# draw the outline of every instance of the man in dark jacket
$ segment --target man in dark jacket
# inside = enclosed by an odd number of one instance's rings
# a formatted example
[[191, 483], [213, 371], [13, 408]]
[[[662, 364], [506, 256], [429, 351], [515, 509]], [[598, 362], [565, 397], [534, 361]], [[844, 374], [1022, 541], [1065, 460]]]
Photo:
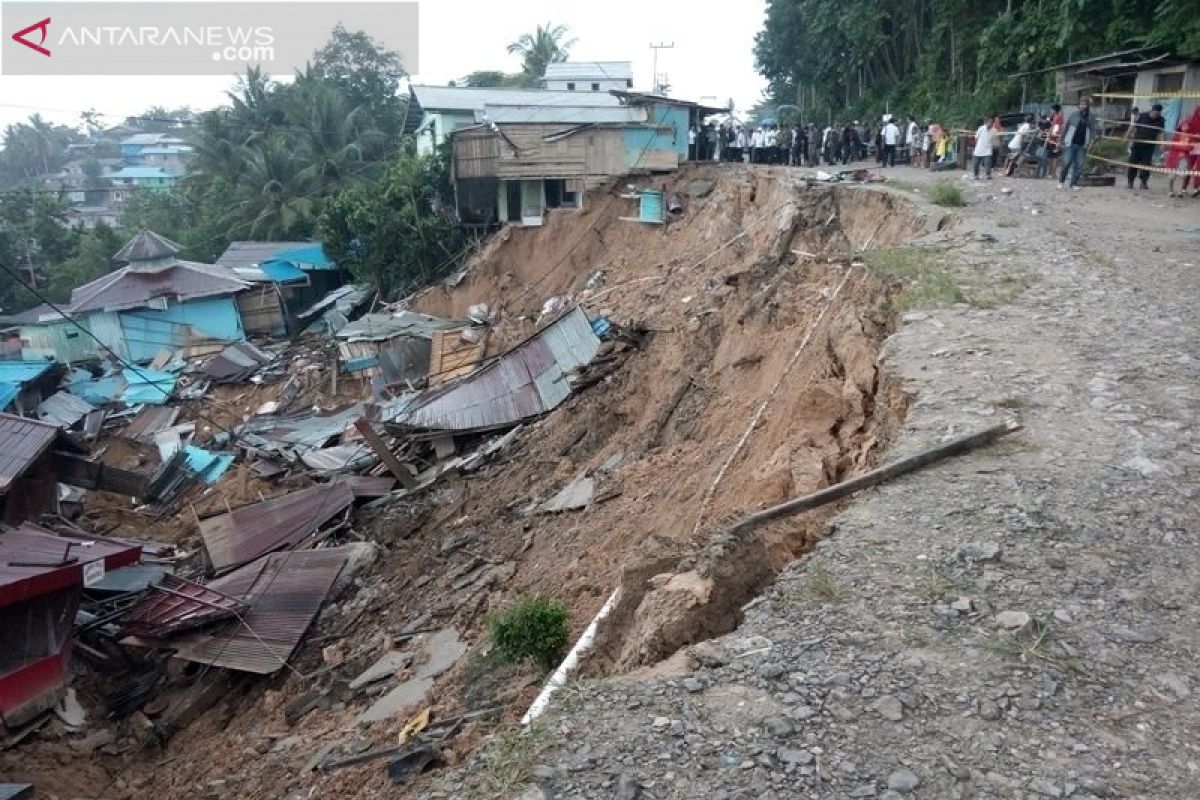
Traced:
[[1144, 167], [1150, 167], [1159, 138], [1163, 132], [1165, 123], [1161, 104], [1154, 104], [1150, 112], [1137, 115], [1127, 134], [1126, 138], [1131, 140], [1129, 155], [1130, 166], [1127, 171], [1128, 188], [1133, 190], [1135, 178], [1139, 178], [1142, 190], [1148, 189], [1149, 170]]
[[1063, 155], [1058, 185], [1059, 190], [1066, 188], [1066, 180], [1069, 171], [1071, 176], [1070, 187], [1077, 190], [1079, 178], [1083, 168], [1087, 153], [1100, 135], [1099, 123], [1090, 110], [1090, 101], [1086, 97], [1079, 100], [1079, 109], [1067, 121], [1066, 128], [1061, 140], [1061, 147]]

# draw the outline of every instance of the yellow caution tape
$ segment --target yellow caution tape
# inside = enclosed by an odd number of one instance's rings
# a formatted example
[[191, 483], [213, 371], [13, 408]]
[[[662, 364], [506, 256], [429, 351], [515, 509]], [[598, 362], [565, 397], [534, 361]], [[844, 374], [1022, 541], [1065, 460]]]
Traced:
[[1158, 92], [1150, 94], [1118, 93], [1098, 93], [1093, 95], [1094, 97], [1110, 99], [1187, 99], [1200, 98], [1200, 91], [1194, 90], [1182, 90], [1180, 91], [1174, 91]]
[[[1172, 143], [1169, 139], [1148, 140], [1140, 139], [1128, 139], [1120, 136], [1102, 135], [1098, 138], [1109, 140], [1118, 141], [1129, 143], [1152, 144], [1165, 146]], [[1197, 141], [1200, 142], [1200, 137]]]
[[1088, 158], [1124, 167], [1132, 167], [1139, 170], [1144, 170], [1150, 172], [1174, 176], [1185, 176], [1200, 177], [1200, 170], [1173, 170], [1162, 167], [1157, 167], [1149, 165], [1135, 164], [1114, 160], [1091, 154], [1088, 154]]

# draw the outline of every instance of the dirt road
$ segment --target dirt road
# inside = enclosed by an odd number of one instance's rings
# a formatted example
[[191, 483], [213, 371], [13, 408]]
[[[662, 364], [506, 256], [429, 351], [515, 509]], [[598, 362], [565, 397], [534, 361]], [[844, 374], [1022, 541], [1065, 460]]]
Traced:
[[[864, 493], [835, 518], [815, 551], [786, 569], [765, 596], [750, 603], [739, 629], [643, 676], [573, 686], [526, 745], [503, 744], [442, 788], [453, 797], [501, 766], [528, 761], [530, 781], [508, 796], [570, 798], [1075, 798], [1200, 798], [1199, 730], [1200, 504], [1200, 324], [1200, 204], [1116, 188], [1058, 192], [1052, 183], [1015, 179], [968, 185], [952, 176], [971, 200], [954, 229], [924, 237], [913, 250], [880, 254], [879, 262], [910, 277], [903, 327], [884, 346], [883, 369], [901, 377], [913, 403], [888, 457], [898, 457], [1012, 416], [1026, 429], [996, 445]], [[899, 167], [889, 188], [923, 203], [935, 176]]]

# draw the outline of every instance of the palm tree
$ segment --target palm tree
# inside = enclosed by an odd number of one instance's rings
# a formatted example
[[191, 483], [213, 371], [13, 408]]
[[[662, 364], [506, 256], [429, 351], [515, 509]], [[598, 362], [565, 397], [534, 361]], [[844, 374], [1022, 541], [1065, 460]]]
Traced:
[[527, 81], [532, 83], [543, 77], [547, 64], [567, 61], [569, 48], [574, 45], [577, 40], [562, 41], [569, 29], [564, 25], [554, 25], [549, 22], [544, 26], [538, 25], [534, 33], [522, 34], [518, 40], [508, 45], [507, 52], [521, 55], [523, 72]]
[[292, 146], [282, 137], [272, 135], [248, 147], [242, 179], [237, 189], [235, 202], [224, 219], [232, 235], [254, 239], [279, 240], [302, 238], [308, 235], [313, 227], [318, 195], [315, 181], [304, 160], [296, 155]]
[[375, 127], [374, 121], [365, 106], [354, 106], [343, 92], [323, 81], [299, 73], [285, 100], [289, 121], [294, 126], [288, 134], [297, 154], [306, 163], [303, 172], [324, 191], [331, 193], [343, 187], [349, 180], [374, 171], [372, 164], [382, 161], [386, 156], [387, 137]]

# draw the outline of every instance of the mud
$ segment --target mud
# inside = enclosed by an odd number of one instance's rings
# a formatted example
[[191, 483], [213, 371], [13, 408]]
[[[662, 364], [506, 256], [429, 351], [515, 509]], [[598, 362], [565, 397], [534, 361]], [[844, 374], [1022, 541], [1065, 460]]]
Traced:
[[[895, 287], [857, 262], [860, 249], [900, 245], [945, 223], [920, 215], [892, 194], [851, 187], [804, 187], [790, 170], [692, 167], [656, 184], [672, 192], [697, 180], [714, 182], [710, 194], [685, 200], [684, 216], [662, 227], [618, 220], [630, 210], [618, 187], [588, 197], [583, 212], [552, 212], [541, 229], [509, 229], [490, 240], [458, 286], [431, 289], [413, 301], [418, 311], [453, 316], [486, 302], [499, 318], [489, 347], [500, 348], [533, 333], [546, 300], [557, 297], [649, 332], [642, 347], [616, 372], [524, 429], [500, 458], [477, 472], [440, 484], [416, 501], [358, 515], [354, 530], [383, 544], [384, 556], [320, 620], [294, 664], [300, 675], [320, 671], [320, 642], [338, 641], [345, 653], [362, 653], [338, 672], [309, 681], [283, 674], [205, 715], [156, 754], [134, 749], [101, 759], [117, 798], [196, 798], [198, 788], [225, 798], [371, 796], [390, 790], [377, 762], [323, 776], [299, 771], [321, 746], [351, 740], [384, 745], [404, 721], [354, 726], [370, 696], [311, 714], [289, 729], [282, 708], [305, 691], [348, 680], [379, 657], [373, 642], [411, 627], [453, 628], [471, 646], [465, 659], [437, 680], [428, 698], [436, 718], [502, 702], [508, 721], [519, 717], [538, 690], [538, 681], [524, 672], [499, 672], [481, 660], [485, 616], [521, 595], [548, 595], [569, 605], [574, 636], [579, 634], [618, 583], [624, 595], [585, 670], [594, 675], [618, 674], [664, 660], [684, 645], [728, 631], [741, 619], [741, 607], [819, 538], [833, 507], [772, 524], [739, 541], [713, 535], [724, 523], [746, 512], [822, 487], [878, 461], [908, 406], [899, 384], [877, 366], [878, 352], [896, 323], [888, 300]], [[546, 514], [536, 508], [580, 475], [596, 477], [595, 500], [583, 510]], [[23, 776], [34, 779], [57, 762], [62, 743], [47, 740], [28, 745]], [[481, 729], [472, 723], [446, 752], [451, 760], [468, 752]], [[258, 397], [225, 398], [229, 414], [240, 413]], [[744, 435], [745, 443], [714, 490], [717, 472]], [[745, 433], [761, 402], [778, 386], [758, 425]], [[405, 790], [421, 797], [420, 780]]]

